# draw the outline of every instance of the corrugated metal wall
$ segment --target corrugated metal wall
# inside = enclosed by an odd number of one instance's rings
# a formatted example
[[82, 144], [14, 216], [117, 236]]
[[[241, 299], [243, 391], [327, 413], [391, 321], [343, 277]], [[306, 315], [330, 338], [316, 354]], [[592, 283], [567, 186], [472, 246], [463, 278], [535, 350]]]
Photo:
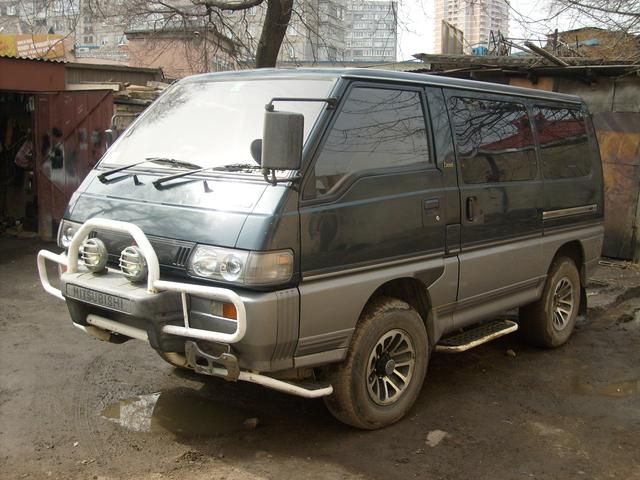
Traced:
[[619, 78], [599, 77], [596, 82], [589, 84], [577, 80], [567, 79], [557, 79], [557, 91], [581, 96], [588, 105], [593, 117], [599, 143], [605, 181], [605, 242], [603, 248], [603, 256], [629, 260], [640, 261], [640, 79], [636, 75]]

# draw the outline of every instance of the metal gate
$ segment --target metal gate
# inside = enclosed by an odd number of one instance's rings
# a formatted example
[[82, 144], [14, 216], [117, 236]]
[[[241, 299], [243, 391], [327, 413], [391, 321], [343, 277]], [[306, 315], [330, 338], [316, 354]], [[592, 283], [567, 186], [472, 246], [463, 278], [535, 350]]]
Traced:
[[606, 112], [594, 115], [594, 123], [597, 133], [603, 165], [605, 189], [605, 236], [603, 250], [603, 256], [629, 260], [634, 259], [634, 252], [640, 239], [636, 238], [638, 227], [635, 223], [639, 221], [637, 216], [640, 211], [640, 145], [640, 112]]
[[113, 100], [111, 91], [84, 91], [47, 93], [35, 95], [34, 135], [34, 150], [36, 162], [38, 205], [38, 226], [40, 237], [53, 240], [69, 199], [86, 175], [101, 157], [106, 149], [105, 129], [109, 128], [111, 116], [113, 115]]

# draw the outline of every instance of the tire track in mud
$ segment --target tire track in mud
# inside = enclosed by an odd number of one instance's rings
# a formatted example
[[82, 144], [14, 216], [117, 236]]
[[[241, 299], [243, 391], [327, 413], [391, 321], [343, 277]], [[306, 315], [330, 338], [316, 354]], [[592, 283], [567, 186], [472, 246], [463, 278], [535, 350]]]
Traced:
[[588, 310], [588, 316], [594, 315], [596, 320], [605, 315], [610, 315], [613, 310], [620, 310], [626, 302], [637, 299], [640, 303], [640, 286], [636, 286], [625, 290], [625, 291], [617, 295], [614, 300], [606, 305], [591, 307]]

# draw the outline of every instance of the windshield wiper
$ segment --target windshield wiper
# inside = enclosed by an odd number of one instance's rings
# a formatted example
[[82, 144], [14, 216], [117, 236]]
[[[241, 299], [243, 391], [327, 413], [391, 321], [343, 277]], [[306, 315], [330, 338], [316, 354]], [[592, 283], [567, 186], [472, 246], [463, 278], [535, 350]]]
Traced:
[[103, 183], [107, 183], [108, 177], [112, 176], [113, 174], [121, 172], [147, 162], [147, 160], [143, 160], [138, 162], [113, 169], [107, 171], [102, 173], [103, 174], [98, 175], [98, 179]]
[[170, 166], [176, 168], [202, 169], [202, 167], [196, 164], [182, 161], [176, 159], [164, 157], [148, 157], [144, 160], [110, 170], [104, 172], [97, 177], [103, 183], [107, 183], [108, 177], [112, 176], [112, 175], [129, 169], [147, 162]]
[[222, 166], [214, 167], [211, 170], [229, 171], [233, 172], [237, 171], [248, 170], [260, 170], [263, 168], [259, 165], [251, 164], [243, 164], [240, 163], [236, 164], [230, 164]]
[[167, 165], [176, 168], [203, 169], [200, 165], [171, 158], [165, 157], [146, 157], [145, 161], [163, 165]]
[[188, 171], [159, 178], [151, 183], [157, 188], [161, 187], [165, 183], [181, 178], [205, 171], [227, 171], [234, 172], [251, 169], [252, 170], [259, 170], [263, 168], [258, 165], [248, 164], [231, 164], [222, 166], [198, 168]]

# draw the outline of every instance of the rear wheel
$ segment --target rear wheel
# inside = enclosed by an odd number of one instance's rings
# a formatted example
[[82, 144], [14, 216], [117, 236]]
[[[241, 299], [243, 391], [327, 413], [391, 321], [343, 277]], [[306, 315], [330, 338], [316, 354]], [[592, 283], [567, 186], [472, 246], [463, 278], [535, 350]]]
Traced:
[[565, 343], [573, 331], [580, 306], [581, 292], [581, 285], [579, 273], [573, 260], [566, 257], [558, 257], [554, 261], [548, 275], [542, 297], [537, 301], [520, 309], [520, 323], [519, 327], [522, 338], [533, 345], [550, 348], [557, 347]]
[[330, 367], [328, 375], [335, 392], [324, 400], [328, 409], [340, 421], [358, 428], [367, 429], [381, 428], [400, 420], [413, 405], [421, 390], [428, 363], [428, 339], [423, 320], [412, 307], [401, 300], [386, 297], [375, 300], [364, 312], [358, 324], [346, 359], [343, 363]]

